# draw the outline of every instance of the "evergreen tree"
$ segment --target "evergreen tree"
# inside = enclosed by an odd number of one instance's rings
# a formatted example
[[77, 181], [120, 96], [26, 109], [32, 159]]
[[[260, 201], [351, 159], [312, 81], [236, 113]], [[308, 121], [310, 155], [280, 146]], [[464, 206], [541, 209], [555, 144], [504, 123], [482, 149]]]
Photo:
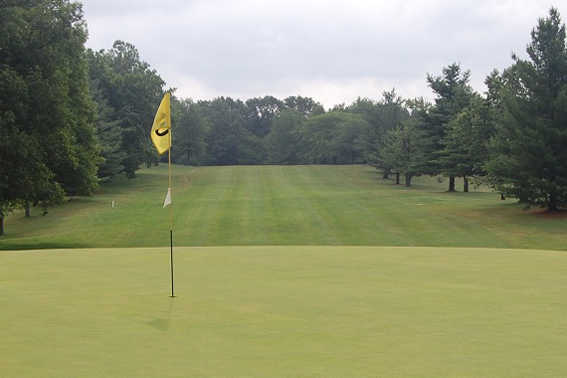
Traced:
[[427, 160], [425, 158], [425, 154], [427, 150], [427, 138], [425, 138], [425, 120], [424, 116], [427, 112], [428, 104], [422, 99], [416, 99], [406, 101], [409, 111], [409, 118], [400, 122], [396, 127], [387, 131], [384, 140], [384, 144], [379, 153], [380, 161], [391, 170], [396, 173], [396, 184], [399, 184], [399, 174], [405, 176], [405, 185], [409, 187], [413, 177], [421, 175], [426, 169]]
[[384, 178], [387, 178], [392, 168], [382, 157], [381, 151], [384, 149], [387, 143], [386, 136], [390, 130], [396, 129], [401, 123], [409, 118], [408, 110], [404, 106], [404, 100], [396, 94], [395, 88], [391, 90], [383, 92], [382, 99], [377, 102], [367, 99], [358, 98], [353, 104], [345, 108], [346, 111], [362, 115], [368, 123], [368, 127], [362, 131], [360, 136], [357, 140], [364, 154], [365, 161], [369, 164], [383, 170]]
[[488, 143], [489, 139], [493, 134], [493, 125], [490, 115], [490, 108], [488, 102], [478, 95], [474, 95], [469, 105], [465, 108], [452, 119], [447, 126], [446, 135], [444, 139], [444, 148], [439, 159], [442, 165], [446, 167], [444, 172], [450, 176], [463, 177], [464, 183], [463, 191], [468, 193], [469, 187], [469, 178], [475, 176], [484, 176], [486, 173], [484, 166], [488, 160]]
[[460, 65], [454, 63], [442, 69], [442, 76], [434, 76], [428, 75], [427, 80], [430, 87], [436, 95], [435, 102], [435, 106], [430, 109], [427, 125], [428, 130], [425, 137], [429, 139], [428, 143], [430, 150], [426, 152], [426, 158], [428, 161], [428, 174], [433, 174], [442, 173], [449, 176], [449, 191], [455, 191], [455, 168], [453, 160], [448, 156], [443, 156], [447, 154], [445, 147], [446, 135], [449, 127], [449, 123], [470, 103], [473, 91], [469, 84], [470, 76], [470, 71], [461, 72]]
[[507, 78], [503, 92], [504, 112], [495, 137], [491, 144], [493, 156], [488, 164], [488, 170], [495, 179], [499, 189], [506, 194], [517, 198], [529, 205], [541, 206], [553, 211], [567, 205], [567, 135], [567, 54], [565, 25], [561, 23], [560, 15], [556, 9], [552, 8], [548, 17], [539, 19], [538, 24], [531, 32], [531, 42], [526, 49], [530, 60], [525, 60], [513, 55], [514, 65], [506, 71]]

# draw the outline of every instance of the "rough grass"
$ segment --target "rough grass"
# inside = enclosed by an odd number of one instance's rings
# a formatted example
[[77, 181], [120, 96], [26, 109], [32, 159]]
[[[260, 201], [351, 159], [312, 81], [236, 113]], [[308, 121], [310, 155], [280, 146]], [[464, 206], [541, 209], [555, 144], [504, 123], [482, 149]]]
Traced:
[[[416, 178], [414, 187], [395, 186], [391, 181], [384, 181], [374, 169], [366, 166], [240, 166], [236, 167], [175, 167], [174, 198], [175, 245], [182, 246], [247, 245], [348, 245], [427, 246], [552, 249], [567, 249], [567, 216], [561, 215], [552, 217], [533, 211], [525, 211], [513, 201], [500, 201], [497, 194], [488, 192], [446, 193], [447, 184], [428, 177]], [[90, 198], [74, 198], [63, 206], [51, 210], [47, 216], [36, 215], [29, 219], [18, 213], [8, 218], [5, 236], [0, 238], [0, 249], [105, 247], [141, 247], [169, 245], [168, 210], [160, 208], [167, 189], [167, 168], [163, 166], [141, 171], [135, 180], [118, 179], [115, 183], [103, 186], [99, 194]], [[113, 199], [118, 207], [110, 208]]]
[[0, 253], [0, 376], [11, 377], [373, 377], [559, 377], [567, 375], [567, 301], [567, 253], [558, 251], [444, 248], [269, 246], [261, 247], [194, 247], [176, 248], [176, 299], [169, 298], [168, 248], [133, 249], [50, 250]]

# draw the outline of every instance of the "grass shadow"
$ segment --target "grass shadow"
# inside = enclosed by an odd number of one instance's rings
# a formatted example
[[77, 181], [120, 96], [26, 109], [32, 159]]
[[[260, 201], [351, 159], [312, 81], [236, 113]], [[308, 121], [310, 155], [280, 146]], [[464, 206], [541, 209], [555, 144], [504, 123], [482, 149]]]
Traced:
[[4, 242], [0, 240], [0, 251], [10, 251], [31, 250], [54, 249], [71, 249], [90, 248], [94, 246], [81, 243], [69, 242], [26, 242], [16, 241], [12, 242], [8, 241]]

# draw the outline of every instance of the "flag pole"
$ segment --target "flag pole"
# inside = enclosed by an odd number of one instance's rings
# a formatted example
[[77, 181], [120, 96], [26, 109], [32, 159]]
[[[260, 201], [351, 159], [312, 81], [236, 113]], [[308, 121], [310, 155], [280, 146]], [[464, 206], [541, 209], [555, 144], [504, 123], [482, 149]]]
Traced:
[[[174, 276], [173, 253], [173, 201], [169, 206], [170, 228], [170, 258], [171, 280], [171, 298], [175, 297], [174, 292]], [[168, 178], [169, 182], [168, 186], [170, 193], [172, 190], [172, 175], [171, 158], [172, 136], [172, 131], [170, 126], [169, 133], [169, 139], [168, 162]]]

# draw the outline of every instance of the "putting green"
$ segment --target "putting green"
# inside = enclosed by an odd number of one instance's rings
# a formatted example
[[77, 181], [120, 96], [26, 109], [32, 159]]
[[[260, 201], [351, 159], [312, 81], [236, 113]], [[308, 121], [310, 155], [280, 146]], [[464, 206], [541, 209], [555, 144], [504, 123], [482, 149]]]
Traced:
[[372, 377], [509, 376], [555, 377], [567, 375], [567, 300], [567, 253], [559, 251], [493, 249], [323, 246], [243, 247], [188, 247], [176, 249], [176, 298], [169, 298], [169, 248], [125, 249], [71, 249], [0, 253], [0, 377], [169, 377]]

